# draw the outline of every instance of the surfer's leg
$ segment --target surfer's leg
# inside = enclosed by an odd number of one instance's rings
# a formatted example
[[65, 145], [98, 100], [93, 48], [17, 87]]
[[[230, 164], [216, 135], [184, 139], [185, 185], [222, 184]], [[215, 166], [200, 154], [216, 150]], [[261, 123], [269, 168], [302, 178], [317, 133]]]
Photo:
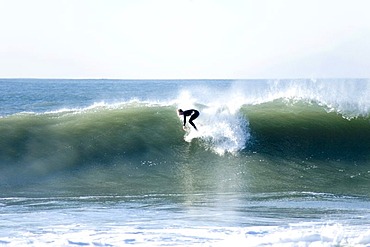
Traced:
[[193, 124], [193, 120], [194, 120], [200, 115], [198, 114], [200, 113], [196, 112], [192, 115], [191, 116], [189, 120], [189, 122], [197, 131], [197, 129], [194, 123]]
[[195, 125], [192, 120], [189, 120], [189, 122], [195, 129], [196, 131], [197, 129]]
[[195, 111], [191, 116], [189, 120], [194, 120], [199, 116], [199, 112], [197, 111]]

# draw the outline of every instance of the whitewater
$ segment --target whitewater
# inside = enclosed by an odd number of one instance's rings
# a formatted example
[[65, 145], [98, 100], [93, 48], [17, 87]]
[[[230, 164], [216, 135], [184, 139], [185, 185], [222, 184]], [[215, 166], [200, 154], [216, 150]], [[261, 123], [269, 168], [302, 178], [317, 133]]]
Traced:
[[[370, 246], [370, 79], [230, 80], [110, 80], [0, 79], [0, 230], [0, 244], [12, 246], [123, 246], [128, 245], [151, 246]], [[201, 115], [194, 121], [199, 131], [187, 126], [186, 132], [182, 128], [182, 119], [176, 114], [179, 109], [199, 109]]]

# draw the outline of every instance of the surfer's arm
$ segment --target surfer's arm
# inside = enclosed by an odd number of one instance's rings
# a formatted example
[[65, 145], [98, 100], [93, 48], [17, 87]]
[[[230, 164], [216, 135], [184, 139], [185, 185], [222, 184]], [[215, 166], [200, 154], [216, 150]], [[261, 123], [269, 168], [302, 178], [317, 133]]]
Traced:
[[183, 126], [187, 125], [186, 124], [186, 117], [184, 113], [184, 115]]

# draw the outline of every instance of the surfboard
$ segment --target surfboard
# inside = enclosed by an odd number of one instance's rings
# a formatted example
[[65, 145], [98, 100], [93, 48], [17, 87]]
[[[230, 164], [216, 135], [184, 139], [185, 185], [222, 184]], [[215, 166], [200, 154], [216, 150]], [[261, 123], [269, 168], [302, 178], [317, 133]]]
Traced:
[[184, 136], [184, 140], [188, 142], [190, 142], [192, 139], [201, 137], [201, 133], [193, 128], [194, 127], [186, 127], [186, 132]]

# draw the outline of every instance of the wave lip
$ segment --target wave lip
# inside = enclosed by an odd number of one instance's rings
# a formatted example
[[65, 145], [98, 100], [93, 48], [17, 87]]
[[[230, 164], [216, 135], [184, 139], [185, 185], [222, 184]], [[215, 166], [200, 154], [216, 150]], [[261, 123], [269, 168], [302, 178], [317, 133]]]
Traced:
[[231, 85], [231, 90], [234, 94], [241, 95], [244, 100], [243, 104], [250, 105], [258, 105], [283, 99], [296, 101], [311, 102], [322, 106], [326, 108], [328, 112], [331, 111], [339, 113], [344, 117], [349, 119], [359, 117], [365, 117], [370, 116], [370, 83], [369, 79], [312, 79], [301, 79], [299, 80], [280, 80], [236, 81]]

